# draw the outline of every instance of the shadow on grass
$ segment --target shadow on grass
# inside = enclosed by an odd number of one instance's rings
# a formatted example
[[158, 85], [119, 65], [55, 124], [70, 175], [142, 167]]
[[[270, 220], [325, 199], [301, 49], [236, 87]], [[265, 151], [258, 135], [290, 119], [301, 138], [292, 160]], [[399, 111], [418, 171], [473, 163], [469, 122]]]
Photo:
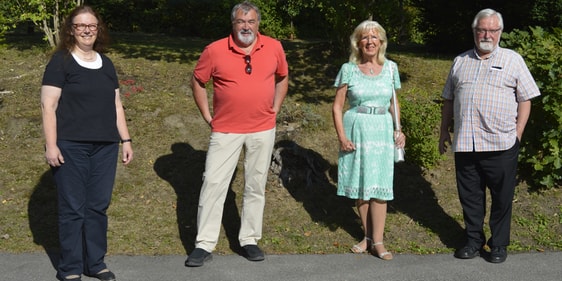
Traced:
[[33, 33], [29, 34], [25, 33], [11, 33], [5, 35], [0, 42], [6, 44], [8, 48], [15, 49], [20, 51], [29, 50], [35, 48], [40, 48], [46, 50], [50, 49], [48, 42], [43, 39], [43, 35], [39, 33]]
[[142, 58], [150, 60], [185, 63], [195, 63], [198, 59], [200, 54], [205, 46], [210, 41], [197, 38], [187, 37], [172, 37], [159, 34], [133, 33], [111, 33], [112, 41], [110, 49], [116, 51], [121, 54], [126, 58]]
[[281, 42], [285, 48], [287, 60], [289, 67], [289, 90], [288, 95], [295, 97], [295, 100], [304, 103], [314, 105], [333, 102], [333, 96], [323, 94], [327, 89], [331, 89], [340, 66], [338, 63], [332, 63], [331, 52], [325, 49], [325, 42], [292, 41], [286, 40]]
[[58, 232], [57, 191], [53, 180], [51, 171], [47, 170], [41, 177], [38, 183], [35, 187], [30, 197], [28, 204], [28, 215], [29, 225], [33, 238], [34, 243], [43, 247], [51, 262], [54, 268], [58, 268], [60, 250], [59, 245]]
[[[274, 156], [274, 171], [277, 164], [277, 171], [282, 181], [283, 185], [296, 200], [302, 202], [304, 207], [315, 222], [322, 222], [333, 231], [338, 228], [342, 228], [359, 241], [364, 237], [359, 218], [354, 210], [354, 200], [335, 195], [337, 187], [330, 183], [327, 174], [333, 182], [337, 182], [337, 165], [332, 165], [319, 154], [311, 149], [303, 148], [293, 141], [284, 140], [277, 142]], [[394, 191], [395, 200], [389, 202], [388, 212], [403, 212], [420, 225], [437, 235], [445, 246], [449, 248], [455, 248], [462, 246], [464, 230], [457, 221], [448, 215], [439, 204], [430, 183], [425, 180], [419, 167], [408, 163], [403, 163], [395, 165]]]
[[331, 164], [318, 153], [310, 149], [305, 148], [293, 141], [289, 140], [281, 140], [276, 143], [272, 166], [275, 173], [277, 173], [283, 185], [296, 201], [301, 202], [313, 221], [322, 223], [332, 231], [342, 228], [352, 236], [360, 240], [364, 235], [356, 214], [354, 210], [354, 201], [350, 199], [336, 195], [336, 186], [330, 183], [329, 177], [333, 179], [337, 176], [337, 166]]
[[[171, 153], [160, 157], [156, 160], [153, 168], [159, 177], [169, 182], [174, 189], [177, 197], [176, 211], [178, 228], [181, 241], [186, 253], [190, 253], [194, 249], [194, 245], [197, 233], [197, 217], [199, 198], [202, 183], [202, 179], [205, 166], [206, 155], [206, 151], [195, 150], [192, 146], [187, 143], [175, 143], [171, 145]], [[242, 250], [238, 241], [238, 234], [240, 227], [240, 219], [239, 212], [236, 202], [236, 195], [232, 188], [233, 177], [227, 195], [224, 207], [222, 222], [231, 250], [236, 253], [241, 254]]]
[[425, 180], [419, 167], [406, 161], [395, 165], [394, 190], [395, 199], [389, 203], [389, 212], [399, 211], [405, 214], [421, 226], [436, 234], [447, 248], [457, 248], [462, 246], [464, 242], [464, 229], [456, 220], [446, 213], [439, 203], [435, 193], [432, 188], [430, 183]]
[[[189, 37], [172, 37], [159, 34], [112, 32], [110, 35], [110, 42], [108, 52], [114, 51], [122, 54], [124, 58], [143, 58], [149, 60], [185, 63], [193, 63], [197, 61], [202, 50], [209, 41], [197, 38]], [[5, 44], [10, 48], [22, 51], [36, 48], [40, 48], [46, 51], [50, 50], [49, 44], [43, 39], [43, 35], [39, 33], [33, 33], [29, 34], [23, 33], [12, 33], [6, 34], [0, 44]]]

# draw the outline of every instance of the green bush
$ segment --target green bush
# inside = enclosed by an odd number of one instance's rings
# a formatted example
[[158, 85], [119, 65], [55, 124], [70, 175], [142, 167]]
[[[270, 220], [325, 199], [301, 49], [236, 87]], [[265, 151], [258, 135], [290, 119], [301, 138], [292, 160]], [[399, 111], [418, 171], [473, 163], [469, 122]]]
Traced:
[[556, 28], [549, 32], [540, 27], [530, 27], [530, 31], [515, 30], [502, 35], [502, 46], [515, 50], [522, 55], [535, 79], [542, 95], [532, 101], [532, 112], [522, 141], [521, 160], [523, 171], [529, 171], [528, 182], [538, 187], [546, 188], [559, 187], [562, 182], [562, 165], [560, 151], [562, 143], [562, 29]]
[[404, 133], [407, 137], [406, 152], [406, 160], [410, 162], [426, 168], [431, 168], [435, 166], [439, 160], [443, 159], [438, 150], [439, 130], [438, 131], [441, 118], [441, 104], [436, 101], [439, 97], [426, 92], [426, 91], [414, 88], [400, 94], [399, 99], [401, 110], [401, 123]]

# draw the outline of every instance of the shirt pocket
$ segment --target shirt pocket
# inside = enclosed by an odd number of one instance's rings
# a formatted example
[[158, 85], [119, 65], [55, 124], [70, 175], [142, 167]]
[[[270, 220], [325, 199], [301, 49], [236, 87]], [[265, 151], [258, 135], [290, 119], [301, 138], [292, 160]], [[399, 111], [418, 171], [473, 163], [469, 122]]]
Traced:
[[497, 66], [491, 66], [486, 77], [486, 83], [490, 86], [496, 88], [515, 88], [515, 79], [505, 68]]

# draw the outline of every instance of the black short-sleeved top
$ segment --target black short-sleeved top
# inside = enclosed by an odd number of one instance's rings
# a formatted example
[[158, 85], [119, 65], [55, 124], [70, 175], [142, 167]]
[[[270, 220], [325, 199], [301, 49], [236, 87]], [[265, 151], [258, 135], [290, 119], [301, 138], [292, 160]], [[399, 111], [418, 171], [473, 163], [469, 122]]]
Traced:
[[62, 89], [61, 95], [56, 112], [57, 126], [57, 140], [104, 142], [118, 142], [120, 139], [117, 127], [115, 97], [119, 84], [114, 66], [110, 59], [101, 53], [102, 67], [98, 69], [91, 69], [80, 66], [69, 52], [60, 51], [55, 53], [46, 67], [41, 85], [54, 86]]

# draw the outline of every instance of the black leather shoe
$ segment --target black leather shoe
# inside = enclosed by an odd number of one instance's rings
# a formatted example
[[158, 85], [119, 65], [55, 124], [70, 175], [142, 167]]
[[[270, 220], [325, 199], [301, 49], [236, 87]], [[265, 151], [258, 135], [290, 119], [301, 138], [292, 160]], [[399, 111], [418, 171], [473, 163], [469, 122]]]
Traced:
[[74, 278], [69, 278], [63, 277], [65, 278], [60, 278], [60, 280], [65, 281], [82, 281], [81, 277], [79, 276]]
[[476, 247], [470, 246], [466, 246], [462, 248], [455, 251], [454, 256], [455, 257], [461, 259], [471, 259], [476, 257], [480, 255], [480, 249]]
[[115, 275], [110, 271], [104, 271], [106, 272], [97, 273], [90, 277], [93, 277], [98, 279], [101, 281], [115, 281], [116, 279]]
[[507, 252], [506, 247], [492, 247], [489, 257], [488, 261], [492, 263], [501, 263], [505, 261], [507, 257]]
[[265, 258], [263, 251], [256, 245], [247, 245], [242, 248], [245, 250], [246, 254], [246, 258], [251, 261], [263, 261]]
[[206, 261], [210, 261], [212, 258], [212, 254], [200, 248], [195, 248], [192, 252], [188, 257], [187, 261], [185, 263], [186, 266], [191, 267], [198, 267], [203, 266]]

